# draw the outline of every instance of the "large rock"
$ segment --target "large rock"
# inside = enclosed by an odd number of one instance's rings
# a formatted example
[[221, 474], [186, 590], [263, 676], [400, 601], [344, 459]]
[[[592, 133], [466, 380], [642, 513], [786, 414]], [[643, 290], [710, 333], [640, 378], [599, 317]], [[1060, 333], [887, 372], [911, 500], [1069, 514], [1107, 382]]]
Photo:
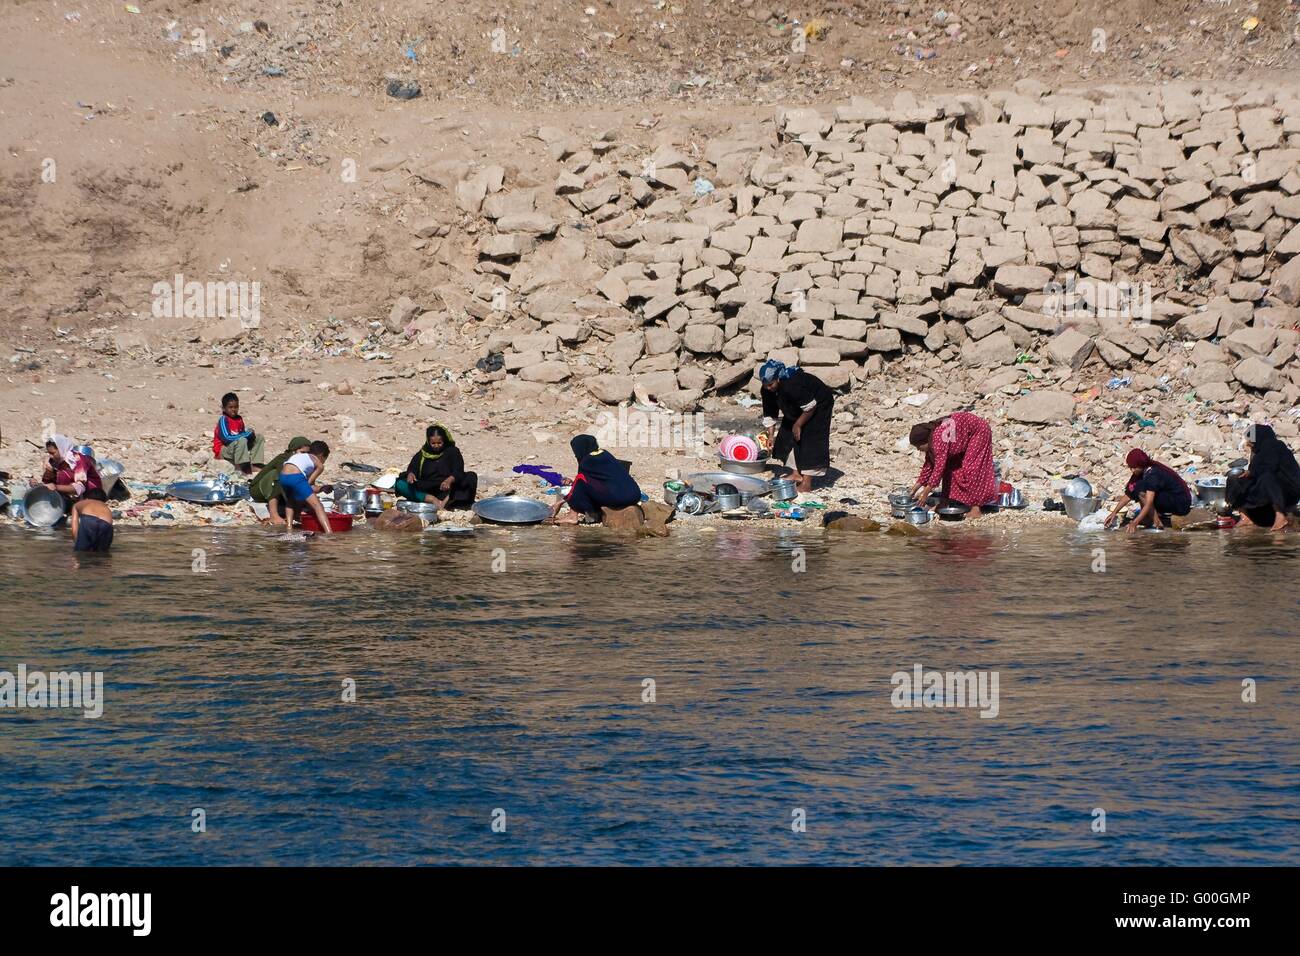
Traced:
[[1092, 353], [1094, 346], [1094, 340], [1074, 329], [1066, 329], [1050, 340], [1047, 350], [1050, 357], [1058, 364], [1070, 367], [1072, 371], [1077, 371]]
[[630, 401], [633, 395], [634, 383], [630, 376], [614, 374], [600, 374], [587, 378], [584, 384], [594, 397], [605, 404], [614, 405]]
[[394, 333], [399, 333], [421, 312], [421, 306], [413, 300], [406, 296], [401, 296], [393, 306], [388, 317], [384, 320], [384, 325], [387, 331]]
[[1075, 403], [1070, 393], [1048, 390], [1040, 390], [1021, 396], [1010, 403], [1007, 409], [1007, 417], [1012, 420], [1032, 424], [1045, 424], [1072, 420], [1074, 413]]
[[1042, 266], [1014, 265], [1003, 265], [998, 268], [994, 277], [994, 286], [999, 293], [1010, 296], [1026, 294], [1032, 292], [1043, 292], [1054, 276], [1052, 270]]
[[645, 516], [638, 504], [622, 508], [601, 508], [602, 523], [607, 527], [622, 530], [639, 530], [645, 523]]
[[417, 515], [393, 509], [385, 512], [368, 521], [368, 525], [375, 530], [388, 531], [402, 531], [420, 533], [424, 528], [424, 521]]
[[1272, 294], [1282, 302], [1290, 307], [1300, 305], [1300, 254], [1274, 272], [1271, 288]]
[[1246, 386], [1258, 390], [1279, 390], [1286, 384], [1286, 380], [1265, 358], [1257, 356], [1250, 356], [1237, 363], [1232, 370], [1235, 377]]
[[697, 324], [686, 326], [682, 342], [689, 351], [699, 354], [709, 354], [721, 352], [724, 342], [724, 330], [714, 325]]
[[563, 381], [569, 377], [571, 373], [567, 365], [561, 361], [546, 361], [521, 369], [519, 373], [519, 378], [526, 382], [535, 382], [553, 384]]
[[818, 252], [822, 253], [833, 252], [840, 247], [843, 236], [843, 224], [840, 220], [826, 219], [809, 219], [801, 223], [795, 240], [791, 248], [791, 252]]
[[963, 364], [974, 367], [983, 366], [1002, 366], [1014, 364], [1018, 356], [1018, 351], [1014, 342], [1007, 332], [1000, 331], [986, 336], [978, 341], [969, 339], [963, 343], [961, 355]]

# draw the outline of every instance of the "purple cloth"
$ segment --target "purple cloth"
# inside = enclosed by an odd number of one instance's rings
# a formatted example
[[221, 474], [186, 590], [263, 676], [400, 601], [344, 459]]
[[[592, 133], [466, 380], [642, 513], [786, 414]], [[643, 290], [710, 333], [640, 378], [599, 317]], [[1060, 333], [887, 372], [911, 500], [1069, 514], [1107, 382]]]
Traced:
[[514, 466], [512, 470], [517, 473], [534, 475], [540, 477], [553, 486], [558, 486], [563, 484], [563, 477], [557, 472], [546, 466], [541, 466], [523, 464]]

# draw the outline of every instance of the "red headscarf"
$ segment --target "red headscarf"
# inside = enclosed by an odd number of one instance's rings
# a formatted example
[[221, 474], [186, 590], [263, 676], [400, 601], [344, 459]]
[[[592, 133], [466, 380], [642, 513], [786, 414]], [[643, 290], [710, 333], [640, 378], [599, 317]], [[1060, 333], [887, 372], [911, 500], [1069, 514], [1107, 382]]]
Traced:
[[1134, 469], [1141, 468], [1145, 470], [1149, 468], [1157, 468], [1166, 472], [1179, 482], [1190, 495], [1190, 490], [1180, 475], [1170, 467], [1151, 458], [1143, 451], [1135, 448], [1131, 450], [1126, 457], [1126, 466]]

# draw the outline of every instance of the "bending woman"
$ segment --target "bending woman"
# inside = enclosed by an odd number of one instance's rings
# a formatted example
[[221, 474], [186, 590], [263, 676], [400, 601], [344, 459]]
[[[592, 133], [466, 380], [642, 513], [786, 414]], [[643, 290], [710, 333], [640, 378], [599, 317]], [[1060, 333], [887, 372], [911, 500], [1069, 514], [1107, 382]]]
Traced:
[[91, 490], [103, 490], [102, 482], [93, 459], [77, 452], [71, 439], [62, 435], [54, 435], [45, 445], [48, 457], [41, 480], [48, 488], [61, 494], [71, 502], [78, 500]]
[[561, 497], [552, 509], [552, 517], [556, 516], [566, 502], [572, 513], [571, 523], [576, 523], [583, 517], [596, 521], [602, 520], [601, 508], [622, 508], [641, 503], [641, 490], [624, 464], [607, 451], [600, 449], [595, 438], [586, 434], [573, 437], [570, 444], [578, 464], [578, 472], [566, 497]]
[[969, 506], [968, 518], [980, 517], [983, 506], [993, 503], [998, 495], [998, 485], [993, 467], [991, 427], [987, 421], [969, 412], [955, 412], [948, 416], [913, 426], [909, 434], [909, 443], [924, 453], [924, 464], [910, 495], [923, 507], [928, 507], [928, 498], [932, 491], [939, 487], [941, 497]]
[[476, 496], [477, 474], [465, 471], [464, 460], [449, 430], [439, 422], [426, 428], [426, 442], [410, 461], [406, 474], [395, 483], [394, 491], [405, 499], [421, 502], [431, 499], [441, 508], [462, 509], [471, 507]]
[[1226, 487], [1226, 501], [1230, 506], [1241, 509], [1246, 522], [1276, 531], [1285, 528], [1288, 522], [1287, 514], [1300, 498], [1300, 468], [1293, 453], [1276, 435], [1272, 427], [1260, 424], [1251, 425], [1249, 442], [1250, 458], [1247, 471], [1239, 477], [1228, 479]]
[[771, 456], [784, 464], [793, 451], [795, 470], [789, 477], [796, 482], [799, 492], [811, 492], [813, 478], [825, 476], [830, 464], [830, 433], [834, 399], [833, 392], [817, 377], [799, 368], [769, 358], [759, 370], [764, 426], [773, 440]]
[[1122, 496], [1105, 520], [1107, 528], [1113, 523], [1122, 509], [1131, 502], [1140, 502], [1141, 508], [1126, 530], [1131, 533], [1144, 526], [1163, 527], [1169, 524], [1171, 515], [1187, 516], [1191, 508], [1191, 492], [1183, 479], [1170, 467], [1152, 459], [1140, 449], [1132, 449], [1126, 457], [1126, 464], [1131, 470], [1131, 477]]

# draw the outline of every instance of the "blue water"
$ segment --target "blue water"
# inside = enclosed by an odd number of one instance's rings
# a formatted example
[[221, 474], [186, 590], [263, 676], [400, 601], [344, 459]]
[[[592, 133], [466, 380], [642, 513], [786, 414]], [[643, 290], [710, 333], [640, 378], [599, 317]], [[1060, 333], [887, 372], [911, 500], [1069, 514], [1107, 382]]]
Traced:
[[[597, 529], [487, 529], [472, 538], [387, 536], [360, 530], [325, 541], [285, 542], [257, 530], [121, 530], [111, 559], [74, 559], [65, 538], [0, 527], [0, 669], [103, 670], [105, 713], [96, 721], [71, 710], [0, 710], [0, 864], [1300, 864], [1300, 707], [1296, 580], [1300, 540], [1248, 533], [1079, 536], [1062, 523], [1021, 532], [961, 526], [911, 540], [746, 523], [659, 540], [627, 540]], [[999, 716], [982, 719], [974, 709], [896, 709], [891, 674], [913, 668], [998, 671]], [[1242, 702], [1242, 678], [1257, 680], [1257, 703]], [[191, 831], [193, 809], [206, 811], [206, 833]], [[1094, 807], [1106, 811], [1106, 833], [1092, 832]], [[357, 701], [342, 702], [343, 680], [356, 680]], [[1105, 544], [1106, 572], [1093, 573], [1097, 544]], [[207, 573], [193, 572], [194, 548], [205, 551]], [[642, 702], [644, 679], [655, 680], [655, 703]], [[802, 809], [807, 831], [792, 832], [792, 812]], [[505, 811], [505, 833], [491, 829], [495, 809]]]

